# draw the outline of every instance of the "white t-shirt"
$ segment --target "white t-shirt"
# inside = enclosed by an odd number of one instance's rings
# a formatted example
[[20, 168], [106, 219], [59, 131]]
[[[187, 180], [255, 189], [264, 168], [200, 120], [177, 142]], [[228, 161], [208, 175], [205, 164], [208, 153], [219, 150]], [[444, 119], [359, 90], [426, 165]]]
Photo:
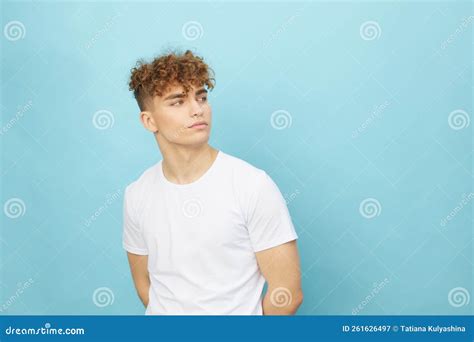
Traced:
[[124, 202], [123, 248], [133, 254], [148, 255], [148, 269], [150, 278], [149, 303], [144, 315], [262, 315], [262, 293], [265, 282], [257, 263], [255, 252], [264, 250], [298, 238], [293, 225], [283, 196], [274, 182], [265, 172], [240, 159], [219, 151], [211, 167], [197, 180], [188, 184], [176, 184], [167, 180], [163, 174], [161, 161], [145, 171], [138, 179], [126, 188]]

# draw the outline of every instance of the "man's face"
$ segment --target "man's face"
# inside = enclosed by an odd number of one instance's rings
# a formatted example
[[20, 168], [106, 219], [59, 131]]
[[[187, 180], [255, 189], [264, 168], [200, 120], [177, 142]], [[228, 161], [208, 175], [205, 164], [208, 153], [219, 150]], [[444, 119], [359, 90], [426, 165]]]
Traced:
[[153, 99], [153, 111], [151, 113], [158, 131], [158, 139], [164, 139], [170, 143], [185, 145], [197, 145], [208, 142], [211, 126], [211, 107], [208, 102], [207, 97], [207, 90], [203, 87], [198, 87], [192, 86], [188, 93], [184, 95], [184, 89], [180, 84], [172, 87], [165, 93], [161, 97], [156, 95]]

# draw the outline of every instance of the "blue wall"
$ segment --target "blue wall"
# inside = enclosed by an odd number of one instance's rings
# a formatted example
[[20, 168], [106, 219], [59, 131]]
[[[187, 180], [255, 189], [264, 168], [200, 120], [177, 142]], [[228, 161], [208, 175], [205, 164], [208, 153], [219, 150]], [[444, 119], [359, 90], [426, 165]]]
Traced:
[[1, 205], [1, 314], [142, 314], [144, 310], [136, 296], [121, 239], [123, 188], [161, 158], [156, 142], [138, 121], [138, 109], [127, 86], [130, 69], [139, 58], [151, 58], [170, 47], [189, 48], [203, 56], [216, 72], [217, 84], [210, 96], [214, 119], [211, 145], [268, 171], [285, 196], [299, 236], [305, 300], [298, 314], [472, 314], [472, 197], [472, 43], [473, 10], [470, 2], [410, 2], [226, 3], [205, 1], [198, 3], [107, 3], [3, 2], [1, 10]]

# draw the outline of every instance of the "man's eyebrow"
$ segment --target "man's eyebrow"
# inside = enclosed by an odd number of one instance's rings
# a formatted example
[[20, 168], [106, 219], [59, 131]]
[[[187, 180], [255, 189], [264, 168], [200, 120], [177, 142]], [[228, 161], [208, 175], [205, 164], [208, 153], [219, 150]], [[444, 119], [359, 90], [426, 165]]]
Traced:
[[172, 94], [166, 97], [163, 101], [164, 101], [177, 98], [183, 98], [186, 96], [182, 93], [175, 93], [177, 94]]
[[[183, 98], [185, 97], [184, 93], [174, 93], [176, 94], [172, 94], [163, 99], [163, 101], [165, 101], [177, 98]], [[200, 88], [202, 89], [197, 90], [195, 94], [197, 96], [203, 93], [208, 93], [208, 91], [204, 88]]]
[[197, 96], [203, 93], [208, 93], [208, 91], [204, 88], [200, 88], [202, 89], [197, 90], [195, 94]]

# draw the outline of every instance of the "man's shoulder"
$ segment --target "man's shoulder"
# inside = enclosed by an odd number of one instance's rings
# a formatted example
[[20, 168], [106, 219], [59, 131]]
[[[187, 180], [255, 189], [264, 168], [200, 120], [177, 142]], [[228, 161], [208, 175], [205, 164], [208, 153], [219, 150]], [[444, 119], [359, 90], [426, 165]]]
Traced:
[[233, 169], [238, 171], [241, 172], [247, 172], [255, 174], [259, 174], [265, 171], [245, 160], [230, 154], [226, 153], [224, 153], [227, 164], [233, 168]]
[[235, 182], [242, 186], [247, 185], [252, 187], [256, 185], [261, 182], [266, 175], [265, 171], [247, 161], [235, 156], [229, 154], [225, 154], [226, 159], [228, 167], [232, 170], [232, 174]]
[[158, 168], [161, 164], [161, 160], [151, 166], [141, 173], [139, 177], [126, 186], [126, 193], [132, 196], [136, 195], [140, 196], [145, 190], [149, 188], [151, 184], [155, 181], [158, 174]]

